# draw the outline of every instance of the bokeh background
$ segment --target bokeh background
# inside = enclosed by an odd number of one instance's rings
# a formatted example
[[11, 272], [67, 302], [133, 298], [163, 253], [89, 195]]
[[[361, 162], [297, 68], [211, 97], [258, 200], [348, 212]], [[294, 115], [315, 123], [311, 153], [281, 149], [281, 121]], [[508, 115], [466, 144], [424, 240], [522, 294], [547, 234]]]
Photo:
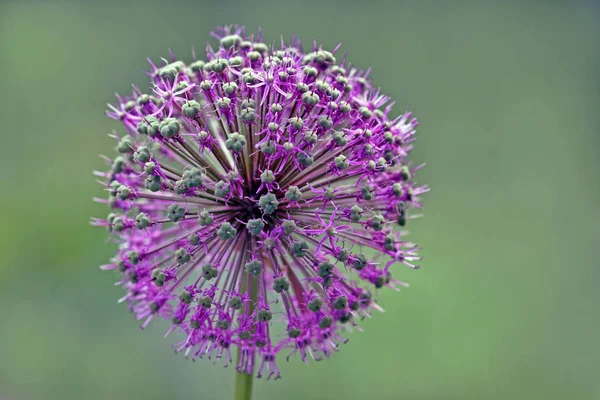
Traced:
[[211, 365], [207, 360], [195, 364], [173, 354], [160, 323], [141, 333], [138, 322], [116, 301], [122, 292], [112, 284], [117, 277], [96, 267], [110, 258], [115, 246], [105, 242], [106, 231], [89, 226], [89, 216], [105, 216], [107, 210], [90, 199], [103, 193], [91, 173], [104, 165], [96, 154], [113, 152], [114, 143], [106, 134], [120, 126], [102, 114], [115, 91], [126, 93], [132, 83], [148, 88], [146, 56], [155, 60], [171, 51], [188, 61], [192, 45], [201, 50], [218, 24], [241, 23], [254, 30], [261, 25], [268, 41], [296, 33], [310, 43], [314, 36], [331, 49], [340, 41], [355, 66], [374, 66], [374, 82], [397, 100], [396, 112], [411, 109], [422, 122], [413, 161], [428, 163], [418, 178], [434, 189], [425, 198], [425, 218], [412, 223], [413, 239], [425, 246], [422, 270], [401, 269], [398, 276], [412, 284], [406, 291], [380, 293], [385, 313], [363, 323], [364, 332], [355, 334], [334, 358], [321, 363], [281, 362], [283, 380], [256, 383], [256, 399], [600, 399], [599, 235], [600, 107], [600, 6], [593, 1], [328, 1], [208, 1], [112, 2], [3, 0], [0, 9], [0, 398], [19, 400], [86, 399], [230, 399], [234, 370]]

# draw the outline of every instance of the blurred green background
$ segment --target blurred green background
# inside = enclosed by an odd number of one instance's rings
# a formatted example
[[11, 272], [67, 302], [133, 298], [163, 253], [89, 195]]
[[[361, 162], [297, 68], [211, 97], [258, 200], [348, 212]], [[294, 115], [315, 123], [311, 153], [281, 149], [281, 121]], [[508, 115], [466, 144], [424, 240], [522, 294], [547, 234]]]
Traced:
[[116, 276], [98, 269], [114, 253], [103, 229], [89, 227], [89, 216], [105, 216], [106, 208], [90, 200], [102, 193], [91, 172], [104, 166], [96, 154], [113, 152], [113, 142], [105, 135], [120, 125], [102, 115], [114, 92], [128, 93], [131, 83], [148, 88], [146, 55], [156, 61], [170, 50], [187, 61], [192, 47], [202, 50], [215, 26], [239, 22], [254, 31], [260, 25], [268, 41], [295, 33], [310, 43], [313, 36], [332, 49], [339, 41], [355, 66], [374, 66], [374, 83], [397, 100], [396, 112], [411, 109], [421, 121], [418, 144], [412, 160], [428, 163], [418, 179], [434, 189], [425, 198], [425, 218], [412, 223], [412, 238], [424, 246], [422, 270], [399, 269], [396, 275], [412, 285], [400, 293], [384, 291], [380, 299], [387, 312], [369, 320], [333, 358], [322, 363], [281, 362], [283, 380], [257, 383], [255, 399], [600, 399], [599, 299], [600, 165], [600, 41], [600, 5], [590, 1], [535, 1], [521, 2], [465, 1], [234, 1], [91, 2], [4, 0], [0, 6], [0, 396], [12, 399], [228, 399], [232, 394], [233, 370], [212, 365], [206, 360], [194, 364], [173, 354], [160, 323], [142, 333], [133, 317], [116, 301], [122, 290], [113, 286]]

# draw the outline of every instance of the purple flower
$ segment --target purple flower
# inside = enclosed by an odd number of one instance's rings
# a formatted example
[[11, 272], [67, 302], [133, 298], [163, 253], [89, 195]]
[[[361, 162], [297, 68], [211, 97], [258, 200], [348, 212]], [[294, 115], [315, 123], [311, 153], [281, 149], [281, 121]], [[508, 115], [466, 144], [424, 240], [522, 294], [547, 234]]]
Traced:
[[205, 58], [187, 64], [175, 59], [151, 66], [152, 87], [146, 94], [137, 88], [106, 113], [124, 124], [125, 136], [116, 135], [118, 156], [108, 160], [110, 171], [97, 173], [109, 194], [106, 202], [113, 210], [106, 219], [93, 219], [96, 225], [107, 227], [120, 247], [113, 261], [102, 268], [122, 271], [123, 299], [145, 328], [157, 316], [172, 322], [169, 332], [181, 335], [175, 348], [192, 359], [206, 357], [232, 362], [230, 351], [233, 345], [240, 349], [239, 372], [279, 378], [276, 356], [280, 353], [318, 359], [329, 356], [358, 322], [376, 308], [376, 289], [407, 285], [391, 277], [394, 263], [416, 268], [418, 246], [402, 239], [411, 208], [421, 208], [418, 197], [428, 189], [412, 179], [419, 166], [413, 166], [405, 158], [412, 148], [417, 121], [408, 113], [392, 118], [390, 98], [372, 88], [367, 72], [354, 67], [315, 43], [306, 54], [297, 38], [276, 47], [261, 43], [261, 35], [247, 35], [242, 27], [226, 27], [212, 34], [220, 43], [216, 50], [208, 46]]

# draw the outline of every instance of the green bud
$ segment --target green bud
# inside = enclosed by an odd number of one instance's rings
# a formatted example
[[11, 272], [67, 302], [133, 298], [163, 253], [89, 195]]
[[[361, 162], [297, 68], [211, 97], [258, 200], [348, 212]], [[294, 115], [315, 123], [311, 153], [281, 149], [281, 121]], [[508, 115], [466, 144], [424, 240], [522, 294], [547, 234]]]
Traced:
[[336, 258], [338, 261], [343, 262], [347, 261], [349, 257], [349, 253], [350, 254], [348, 250], [341, 248], [343, 249], [340, 249]]
[[180, 131], [181, 127], [177, 119], [173, 118], [166, 118], [160, 123], [159, 128], [161, 135], [165, 138], [171, 138], [177, 135]]
[[278, 73], [278, 76], [279, 80], [285, 82], [289, 80], [289, 74], [287, 72], [283, 71], [282, 71]]
[[360, 107], [359, 111], [364, 119], [368, 119], [371, 118], [372, 114], [372, 113], [367, 107], [363, 106], [364, 107]]
[[331, 317], [327, 316], [324, 316], [319, 322], [319, 326], [321, 329], [325, 329], [330, 327], [333, 321]]
[[116, 217], [113, 219], [112, 226], [112, 230], [116, 232], [121, 232], [123, 231], [125, 227], [123, 219], [120, 217]]
[[189, 254], [185, 248], [181, 247], [175, 251], [176, 261], [181, 265], [186, 263], [191, 260], [191, 255]]
[[399, 214], [397, 218], [397, 224], [401, 226], [405, 226], [407, 221], [406, 216], [403, 214]]
[[339, 104], [339, 108], [342, 113], [346, 114], [350, 112], [351, 110], [352, 109], [350, 104], [344, 101], [341, 101]]
[[242, 308], [243, 303], [241, 297], [237, 296], [232, 296], [234, 297], [231, 297], [228, 303], [231, 308], [235, 310], [238, 310]]
[[237, 47], [241, 44], [242, 40], [241, 36], [234, 34], [235, 35], [230, 35], [222, 37], [220, 41], [220, 44], [223, 48], [228, 49], [232, 47]]
[[113, 180], [110, 184], [110, 186], [109, 195], [115, 197], [113, 196], [117, 196], [118, 192], [118, 188], [119, 189], [121, 185], [119, 181], [115, 180]]
[[332, 53], [324, 50], [319, 50], [308, 54], [303, 58], [303, 63], [306, 64], [312, 62], [319, 65], [319, 66], [324, 67], [331, 64], [335, 64], [336, 60]]
[[343, 324], [347, 323], [352, 320], [352, 315], [350, 312], [346, 312], [348, 313], [344, 313], [339, 319], [339, 322]]
[[308, 144], [313, 144], [317, 143], [318, 139], [318, 138], [317, 134], [311, 131], [308, 131], [303, 133], [303, 140]]
[[283, 147], [284, 151], [288, 153], [290, 153], [294, 148], [295, 147], [293, 143], [289, 142], [284, 142]]
[[302, 240], [303, 241], [294, 242], [291, 247], [292, 253], [296, 258], [304, 257], [306, 254], [309, 248], [308, 244], [306, 241]]
[[142, 212], [137, 215], [135, 219], [135, 225], [137, 229], [144, 229], [150, 226], [150, 221], [147, 214], [146, 214]]
[[243, 340], [247, 340], [251, 338], [252, 335], [251, 332], [247, 331], [243, 331], [238, 334], [239, 338]]
[[262, 210], [264, 214], [271, 214], [276, 210], [279, 203], [277, 200], [276, 196], [272, 193], [268, 193], [264, 195], [262, 195], [259, 199], [259, 206]]
[[251, 51], [247, 53], [247, 57], [252, 61], [254, 62], [258, 60], [262, 57], [260, 53], [256, 51]]
[[188, 190], [197, 187], [201, 187], [204, 179], [203, 172], [201, 169], [194, 167], [185, 170], [182, 176], [182, 182]]
[[274, 182], [276, 178], [271, 170], [268, 169], [263, 172], [262, 172], [260, 176], [261, 182], [266, 183], [270, 183]]
[[375, 279], [375, 283], [374, 284], [376, 288], [381, 288], [385, 285], [386, 281], [386, 277], [382, 275], [380, 275]]
[[388, 149], [384, 153], [384, 158], [388, 163], [390, 165], [395, 165], [396, 163], [395, 156], [396, 158], [396, 156], [393, 151], [392, 151]]
[[202, 226], [207, 226], [213, 223], [214, 217], [206, 210], [204, 210], [199, 213], [198, 223]]
[[200, 237], [199, 236], [197, 233], [190, 233], [192, 234], [188, 235], [187, 239], [190, 245], [195, 246], [199, 245], [200, 241]]
[[318, 95], [316, 93], [312, 92], [307, 92], [302, 95], [302, 101], [305, 105], [309, 106], [313, 106], [317, 104], [318, 103], [320, 99]]
[[225, 222], [221, 224], [222, 225], [218, 228], [217, 233], [218, 235], [221, 240], [227, 240], [231, 239], [235, 237], [237, 233], [237, 231], [229, 222]]
[[[302, 82], [300, 82], [296, 84], [296, 91], [300, 93], [307, 94], [306, 92], [308, 92], [309, 88], [310, 87], [306, 84]], [[302, 96], [302, 99], [304, 99], [304, 96]]]
[[396, 183], [392, 185], [392, 191], [396, 197], [402, 197], [404, 193], [403, 187], [401, 183]]
[[361, 188], [361, 194], [364, 200], [369, 201], [373, 199], [374, 195], [374, 190], [370, 185], [366, 185]]
[[201, 325], [200, 324], [197, 320], [190, 320], [190, 325], [193, 329], [197, 330], [200, 329]]
[[268, 51], [268, 47], [266, 44], [258, 42], [257, 42], [253, 44], [253, 49], [258, 52], [262, 53], [266, 53]]
[[186, 290], [186, 291], [181, 292], [179, 296], [179, 300], [183, 303], [187, 304], [191, 304], [192, 300], [193, 300], [191, 295], [189, 291]]
[[403, 165], [400, 169], [400, 176], [403, 181], [409, 181], [411, 178], [411, 173], [409, 167], [405, 165]]
[[221, 330], [225, 330], [229, 328], [230, 324], [229, 321], [228, 321], [224, 319], [221, 319], [216, 322], [216, 324], [217, 328]]
[[185, 214], [185, 209], [183, 206], [176, 204], [171, 204], [167, 209], [167, 215], [169, 219], [173, 222], [177, 222], [183, 218], [184, 218]]
[[202, 267], [202, 276], [207, 280], [211, 280], [215, 278], [218, 274], [218, 270], [210, 264], [207, 264]]
[[341, 75], [337, 75], [335, 79], [336, 83], [343, 85], [345, 85], [348, 81], [348, 80], [345, 76]]
[[271, 320], [272, 318], [272, 313], [269, 311], [264, 309], [260, 309], [257, 313], [257, 320], [261, 322], [266, 322]]
[[354, 222], [359, 222], [362, 217], [363, 209], [358, 206], [359, 205], [355, 205], [351, 207], [350, 212], [350, 220]]
[[228, 150], [235, 152], [240, 152], [243, 150], [246, 145], [246, 141], [245, 137], [237, 132], [234, 132], [227, 135], [227, 139], [225, 143]]
[[296, 338], [298, 338], [302, 333], [302, 331], [296, 328], [290, 328], [288, 332], [288, 336], [293, 339]]
[[328, 262], [321, 262], [318, 266], [318, 273], [320, 277], [325, 278], [329, 277], [334, 268], [334, 265]]
[[332, 304], [333, 304], [333, 308], [337, 310], [342, 310], [346, 308], [348, 304], [348, 298], [345, 296], [340, 296], [335, 299]]
[[323, 303], [321, 299], [319, 298], [314, 298], [308, 302], [308, 309], [311, 311], [316, 312], [320, 311]]
[[220, 58], [215, 60], [211, 61], [212, 65], [212, 71], [217, 73], [221, 73], [225, 71], [227, 69], [228, 65], [228, 64], [227, 60]]
[[248, 73], [243, 74], [242, 79], [243, 83], [247, 85], [251, 85], [255, 83], [256, 81], [256, 79], [252, 72], [248, 72]]
[[396, 242], [395, 236], [392, 234], [387, 234], [385, 238], [384, 239], [384, 248], [389, 251], [391, 251], [395, 250], [395, 246]]
[[384, 159], [386, 158], [380, 157], [377, 161], [376, 166], [377, 164], [377, 168], [384, 170], [387, 165], [387, 160]]
[[129, 188], [128, 187], [124, 185], [120, 185], [117, 191], [117, 197], [121, 200], [126, 200], [131, 196], [131, 192]]
[[191, 100], [187, 102], [182, 106], [182, 111], [185, 116], [189, 118], [194, 118], [200, 112], [201, 108], [200, 104], [196, 101], [195, 100]]
[[127, 257], [130, 263], [135, 265], [136, 264], [139, 262], [140, 258], [140, 256], [138, 252], [136, 251], [130, 251], [127, 253]]
[[141, 106], [149, 103], [151, 99], [149, 95], [147, 94], [141, 94], [137, 99], [137, 104]]
[[305, 66], [303, 69], [303, 71], [304, 75], [314, 78], [318, 75], [318, 71], [316, 68], [309, 66]]
[[334, 164], [338, 169], [343, 170], [347, 169], [349, 166], [349, 161], [348, 161], [346, 156], [342, 154], [334, 158]]
[[117, 151], [121, 153], [131, 153], [133, 150], [132, 140], [131, 136], [127, 135], [120, 140], [117, 146]]
[[259, 260], [255, 259], [255, 260], [250, 261], [245, 264], [245, 268], [247, 272], [248, 273], [255, 276], [260, 275], [262, 272], [262, 264]]
[[274, 280], [272, 287], [275, 292], [280, 293], [289, 289], [289, 283], [286, 278], [282, 277], [279, 277]]
[[290, 185], [284, 196], [291, 201], [296, 201], [300, 200], [302, 194], [297, 186]]
[[384, 226], [385, 220], [383, 216], [379, 214], [375, 214], [370, 220], [370, 224], [372, 228], [376, 231], [380, 231], [382, 230]]
[[215, 185], [215, 187], [214, 192], [215, 196], [223, 198], [227, 197], [231, 192], [231, 187], [229, 183], [222, 180], [219, 180]]
[[185, 81], [181, 81], [177, 83], [177, 85], [173, 88], [173, 92], [179, 92], [189, 87], [189, 84]]
[[156, 169], [156, 164], [153, 162], [146, 162], [144, 166], [144, 172], [149, 175], [155, 174], [154, 173]]
[[118, 156], [113, 161], [112, 168], [112, 173], [116, 174], [122, 172], [126, 163], [126, 161], [124, 157]]
[[198, 132], [197, 136], [200, 141], [204, 141], [205, 140], [210, 136], [208, 132], [204, 130], [203, 130], [199, 132]]
[[279, 103], [273, 103], [272, 105], [271, 103], [270, 109], [272, 113], [276, 114], [281, 112], [283, 108]]
[[200, 81], [199, 87], [200, 85], [200, 89], [204, 91], [208, 91], [211, 89], [212, 85], [212, 84], [210, 80], [205, 80], [201, 82]]
[[285, 219], [287, 220], [283, 220], [282, 225], [283, 228], [285, 233], [289, 235], [290, 234], [294, 232], [297, 228], [295, 221], [290, 219]]
[[301, 165], [305, 167], [307, 167], [313, 164], [315, 159], [311, 156], [303, 152], [299, 152], [296, 154], [296, 158]]
[[231, 99], [227, 97], [224, 97], [217, 99], [216, 103], [219, 109], [224, 110], [228, 110], [230, 107], [231, 103]]
[[247, 223], [246, 227], [250, 233], [251, 235], [255, 236], [260, 235], [264, 227], [264, 222], [260, 219], [252, 219], [247, 222]]
[[318, 120], [318, 124], [324, 129], [328, 129], [332, 127], [333, 123], [330, 117], [328, 116], [320, 116]]
[[159, 305], [155, 302], [152, 301], [148, 303], [149, 308], [152, 312], [156, 312], [160, 309]]
[[240, 112], [240, 116], [243, 121], [248, 122], [252, 122], [256, 119], [256, 115], [253, 108], [250, 108], [246, 109], [242, 109]]
[[158, 73], [162, 78], [166, 80], [173, 81], [175, 78], [181, 71], [184, 65], [182, 61], [176, 61], [172, 63], [165, 66], [158, 70]]
[[327, 187], [324, 192], [324, 195], [325, 199], [330, 200], [334, 200], [336, 196], [333, 188], [329, 187]]
[[360, 253], [353, 256], [352, 265], [355, 269], [360, 271], [361, 270], [366, 266], [367, 262], [366, 256], [364, 254]]
[[227, 82], [222, 85], [222, 87], [223, 91], [228, 95], [233, 95], [238, 89], [238, 85], [234, 82]]
[[145, 146], [140, 146], [134, 153], [133, 157], [135, 161], [138, 161], [144, 163], [148, 162], [150, 158], [150, 150]]
[[189, 65], [191, 71], [197, 73], [202, 71], [206, 63], [202, 60], [198, 60]]
[[206, 309], [210, 309], [212, 305], [213, 301], [212, 297], [208, 296], [201, 296], [200, 298], [199, 296], [198, 302], [201, 306], [202, 308]]
[[267, 141], [262, 143], [260, 146], [261, 151], [266, 154], [274, 154], [276, 151], [276, 146], [274, 141], [273, 140], [269, 140]]
[[345, 133], [341, 131], [334, 131], [332, 134], [332, 139], [334, 143], [338, 146], [345, 146], [347, 143], [347, 139]]
[[304, 123], [303, 119], [299, 117], [293, 117], [289, 119], [290, 126], [291, 125], [295, 130], [299, 130], [303, 128]]
[[162, 185], [160, 176], [156, 175], [152, 175], [154, 176], [149, 176], [145, 181], [145, 188], [153, 192], [161, 191]]

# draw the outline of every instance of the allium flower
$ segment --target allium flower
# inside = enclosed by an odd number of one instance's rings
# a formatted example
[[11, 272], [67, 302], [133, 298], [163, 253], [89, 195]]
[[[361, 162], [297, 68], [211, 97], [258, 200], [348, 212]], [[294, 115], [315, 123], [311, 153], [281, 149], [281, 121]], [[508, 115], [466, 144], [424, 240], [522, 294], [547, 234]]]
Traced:
[[414, 182], [415, 168], [405, 159], [411, 149], [417, 123], [410, 113], [391, 118], [391, 99], [370, 86], [369, 71], [358, 70], [342, 59], [314, 44], [307, 53], [296, 38], [277, 47], [263, 44], [260, 35], [247, 35], [242, 27], [220, 28], [213, 36], [220, 41], [217, 49], [208, 46], [205, 58], [187, 64], [172, 57], [159, 65], [151, 64], [152, 87], [146, 94], [135, 87], [131, 96], [123, 97], [106, 114], [124, 124], [125, 135], [116, 135], [118, 156], [108, 159], [110, 171], [97, 174], [108, 192], [108, 205], [113, 209], [106, 219], [94, 219], [94, 224], [107, 227], [119, 247], [114, 261], [102, 268], [122, 271], [123, 279], [119, 282], [127, 293], [122, 299], [145, 327], [158, 316], [172, 321], [169, 333], [180, 334], [176, 349], [192, 359], [205, 357], [231, 363], [231, 346], [239, 347], [238, 372], [278, 378], [280, 374], [275, 359], [279, 353], [317, 359], [329, 356], [345, 340], [345, 333], [375, 309], [377, 289], [407, 285], [393, 278], [391, 266], [399, 263], [415, 269], [418, 247], [402, 238], [409, 215], [409, 208], [420, 208], [419, 196], [429, 189]]

